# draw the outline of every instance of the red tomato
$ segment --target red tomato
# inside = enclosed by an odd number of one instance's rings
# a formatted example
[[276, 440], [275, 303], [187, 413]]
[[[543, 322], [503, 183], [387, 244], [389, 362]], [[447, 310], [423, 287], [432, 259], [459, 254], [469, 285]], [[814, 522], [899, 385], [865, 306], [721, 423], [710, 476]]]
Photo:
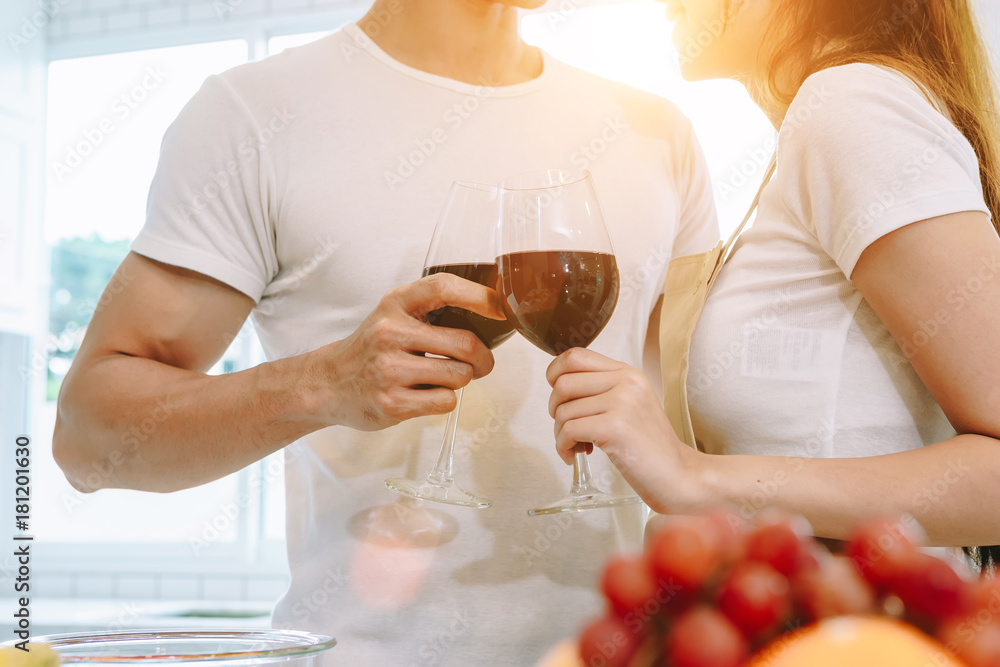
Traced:
[[666, 638], [666, 647], [667, 664], [673, 667], [740, 667], [749, 655], [749, 645], [746, 639], [732, 622], [719, 612], [708, 607], [700, 606], [687, 611], [679, 617]]
[[601, 582], [601, 589], [607, 599], [612, 610], [618, 617], [624, 619], [630, 615], [647, 617], [657, 609], [650, 610], [647, 614], [647, 607], [652, 599], [652, 606], [656, 606], [657, 582], [647, 561], [643, 558], [615, 557], [610, 560], [605, 567]]
[[814, 569], [799, 573], [794, 580], [794, 596], [812, 620], [843, 615], [864, 615], [874, 611], [875, 597], [869, 585], [861, 576], [848, 558], [842, 556], [828, 557]]
[[860, 572], [881, 594], [891, 587], [896, 576], [905, 566], [906, 561], [916, 553], [915, 543], [900, 524], [891, 520], [880, 518], [862, 522], [852, 533], [848, 541], [847, 552]]
[[586, 667], [626, 667], [638, 648], [638, 639], [619, 618], [609, 616], [594, 621], [583, 630], [579, 643], [580, 657]]
[[722, 582], [718, 595], [718, 605], [720, 610], [752, 639], [756, 639], [772, 632], [791, 611], [791, 591], [788, 579], [768, 565], [752, 561], [746, 561], [736, 565]]
[[747, 538], [746, 545], [746, 558], [768, 564], [780, 573], [788, 577], [793, 576], [798, 569], [800, 561], [800, 553], [805, 550], [799, 537], [790, 526], [784, 523], [776, 523], [762, 526], [753, 531]]
[[718, 547], [721, 563], [731, 563], [744, 558], [745, 540], [750, 525], [733, 511], [719, 509], [710, 511], [700, 518], [707, 532]]
[[681, 591], [690, 592], [698, 590], [714, 571], [721, 558], [719, 538], [716, 530], [703, 521], [685, 521], [668, 525], [653, 538], [649, 551], [649, 558], [655, 573], [662, 584], [677, 587]]
[[891, 589], [903, 602], [908, 610], [928, 619], [940, 620], [960, 613], [965, 604], [966, 584], [947, 563], [935, 557], [918, 552], [909, 557], [894, 577]]

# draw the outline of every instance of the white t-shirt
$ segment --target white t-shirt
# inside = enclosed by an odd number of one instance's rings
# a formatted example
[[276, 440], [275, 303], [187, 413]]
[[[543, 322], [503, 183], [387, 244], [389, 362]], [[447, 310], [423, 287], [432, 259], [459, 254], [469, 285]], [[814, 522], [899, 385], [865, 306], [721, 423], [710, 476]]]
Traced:
[[[377, 49], [353, 23], [331, 37], [209, 79], [169, 129], [150, 196], [147, 223], [132, 248], [145, 256], [200, 272], [231, 285], [258, 301], [252, 317], [269, 360], [290, 357], [349, 336], [391, 288], [418, 279], [434, 225], [454, 179], [495, 183], [507, 175], [565, 165], [590, 169], [610, 228], [623, 283], [617, 311], [592, 348], [637, 366], [670, 256], [706, 251], [717, 241], [718, 231], [708, 174], [689, 122], [667, 101], [571, 68], [545, 56], [543, 75], [527, 83], [494, 89], [461, 83], [408, 68]], [[495, 350], [496, 370], [465, 390], [455, 468], [457, 482], [495, 500], [493, 509], [476, 510], [426, 503], [410, 508], [382, 484], [386, 477], [420, 478], [430, 470], [441, 444], [445, 417], [421, 418], [375, 434], [334, 427], [316, 433], [286, 448], [287, 534], [292, 584], [274, 612], [275, 625], [329, 634], [340, 640], [329, 661], [347, 665], [530, 665], [561, 638], [577, 633], [585, 619], [602, 611], [596, 584], [601, 565], [613, 551], [640, 547], [644, 516], [639, 505], [549, 518], [528, 518], [526, 510], [564, 496], [572, 474], [555, 453], [544, 371], [552, 358], [516, 336]], [[593, 457], [596, 478], [608, 487], [628, 489], [600, 452]]]
[[755, 223], [739, 240], [737, 249], [712, 289], [693, 341], [688, 382], [694, 430], [702, 447], [712, 453], [823, 457], [862, 457], [910, 450], [954, 436], [955, 432], [901, 349], [849, 278], [862, 252], [878, 238], [914, 222], [961, 211], [988, 211], [983, 196], [976, 155], [967, 140], [909, 79], [893, 71], [865, 64], [853, 64], [818, 72], [807, 80], [796, 97], [779, 132], [776, 175], [763, 194]]

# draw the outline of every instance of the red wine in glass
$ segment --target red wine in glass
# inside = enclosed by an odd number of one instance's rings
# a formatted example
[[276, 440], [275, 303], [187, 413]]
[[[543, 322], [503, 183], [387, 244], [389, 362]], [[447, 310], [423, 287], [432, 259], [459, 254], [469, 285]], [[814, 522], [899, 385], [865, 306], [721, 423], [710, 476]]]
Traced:
[[[447, 306], [427, 314], [426, 321], [433, 325], [466, 330], [474, 332], [486, 346], [493, 349], [512, 336], [515, 332], [512, 320], [493, 320], [457, 307]], [[448, 273], [491, 288], [497, 288], [497, 265], [492, 263], [472, 263], [431, 266], [425, 269], [423, 275], [427, 276], [439, 273]]]
[[497, 262], [502, 268], [503, 282], [498, 287], [509, 320], [520, 322], [522, 335], [536, 346], [556, 357], [572, 347], [587, 347], [600, 333], [610, 319], [616, 305], [619, 291], [619, 276], [614, 255], [602, 252], [549, 250], [510, 253], [499, 257]]

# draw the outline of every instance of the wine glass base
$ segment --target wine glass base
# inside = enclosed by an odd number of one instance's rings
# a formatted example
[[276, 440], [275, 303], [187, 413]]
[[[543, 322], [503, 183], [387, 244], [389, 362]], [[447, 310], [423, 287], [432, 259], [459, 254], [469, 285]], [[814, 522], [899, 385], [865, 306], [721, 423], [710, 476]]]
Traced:
[[385, 485], [388, 489], [405, 496], [418, 499], [471, 508], [483, 509], [491, 507], [494, 502], [490, 499], [477, 495], [459, 487], [453, 482], [436, 482], [425, 479], [419, 481], [397, 478], [385, 479]]
[[571, 494], [558, 502], [541, 508], [527, 510], [528, 516], [537, 516], [594, 509], [614, 507], [641, 503], [642, 499], [637, 495], [622, 495], [610, 494], [599, 491], [593, 491], [575, 494]]

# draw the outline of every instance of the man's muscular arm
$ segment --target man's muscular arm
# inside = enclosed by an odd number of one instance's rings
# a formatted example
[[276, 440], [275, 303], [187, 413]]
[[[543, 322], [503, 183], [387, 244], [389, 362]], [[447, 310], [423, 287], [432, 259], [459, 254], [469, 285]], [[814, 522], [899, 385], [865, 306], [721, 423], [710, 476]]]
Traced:
[[[435, 327], [422, 322], [425, 313], [448, 304], [497, 318], [503, 317], [493, 291], [443, 273], [390, 291], [353, 335], [308, 353], [220, 377], [206, 375], [240, 330], [255, 302], [247, 296], [203, 274], [166, 265], [132, 253], [122, 263], [113, 284], [126, 286], [119, 293], [106, 295], [105, 306], [96, 313], [61, 391], [53, 443], [54, 457], [74, 487], [87, 492], [103, 488], [127, 488], [165, 492], [196, 486], [232, 473], [309, 433], [334, 424], [374, 431], [416, 416], [448, 413], [455, 405], [454, 389], [492, 371], [493, 359], [489, 350], [471, 332]], [[448, 358], [425, 357], [424, 352]]]

